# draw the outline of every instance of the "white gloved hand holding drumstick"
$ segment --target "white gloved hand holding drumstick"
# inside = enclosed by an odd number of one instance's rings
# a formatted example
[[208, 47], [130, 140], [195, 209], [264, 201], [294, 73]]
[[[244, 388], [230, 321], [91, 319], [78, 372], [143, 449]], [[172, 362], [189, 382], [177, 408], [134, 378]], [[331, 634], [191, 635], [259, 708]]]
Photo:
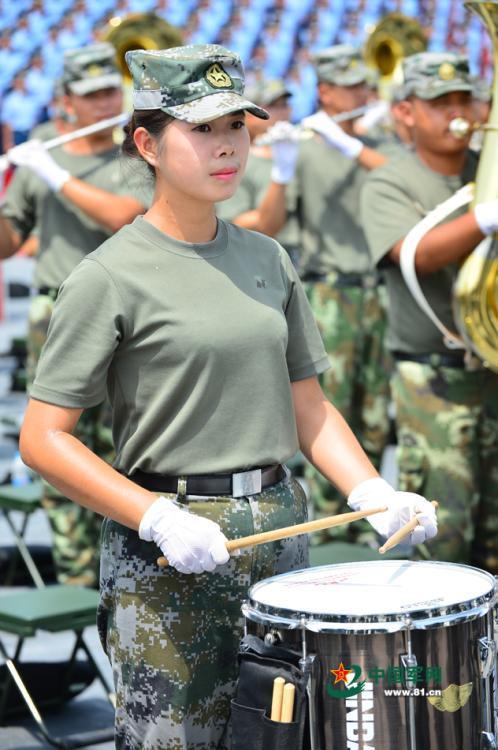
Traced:
[[357, 485], [350, 494], [347, 500], [348, 504], [353, 510], [362, 511], [383, 504], [389, 508], [386, 512], [370, 516], [368, 520], [376, 531], [383, 536], [389, 537], [416, 516], [419, 523], [411, 533], [409, 541], [413, 544], [419, 544], [437, 535], [437, 521], [435, 507], [422, 496], [415, 493], [394, 490], [389, 483], [378, 477], [366, 480]]
[[226, 563], [230, 556], [226, 546], [227, 540], [217, 523], [189, 511], [171, 500], [161, 496], [147, 509], [139, 525], [139, 537], [145, 541], [154, 541], [168, 560], [169, 564], [183, 574], [212, 572], [217, 565]]
[[23, 166], [28, 168], [47, 184], [51, 190], [57, 193], [71, 177], [69, 172], [58, 165], [39, 140], [33, 139], [11, 149], [8, 153], [8, 158], [11, 163], [17, 166]]

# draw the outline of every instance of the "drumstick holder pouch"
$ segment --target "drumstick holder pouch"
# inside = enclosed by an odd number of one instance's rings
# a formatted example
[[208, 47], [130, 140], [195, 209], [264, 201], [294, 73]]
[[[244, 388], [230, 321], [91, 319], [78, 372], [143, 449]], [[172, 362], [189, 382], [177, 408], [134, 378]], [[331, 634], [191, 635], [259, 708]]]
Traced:
[[[278, 646], [268, 645], [256, 635], [246, 635], [241, 641], [238, 658], [240, 670], [235, 699], [231, 701], [232, 750], [303, 750], [307, 724], [307, 704], [306, 687], [307, 677], [303, 672], [300, 665], [302, 653]], [[281, 677], [295, 685], [294, 720], [290, 723], [275, 722], [270, 719], [274, 678]]]

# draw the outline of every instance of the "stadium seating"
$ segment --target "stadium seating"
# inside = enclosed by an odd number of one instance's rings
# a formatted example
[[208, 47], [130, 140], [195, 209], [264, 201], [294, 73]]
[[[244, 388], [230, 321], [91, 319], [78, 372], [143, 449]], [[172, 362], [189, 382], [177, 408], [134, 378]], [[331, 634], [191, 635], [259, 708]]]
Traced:
[[[460, 0], [368, 0], [359, 3], [348, 0], [15, 0], [0, 0], [0, 107], [12, 89], [17, 78], [24, 77], [37, 64], [37, 72], [30, 74], [26, 86], [31, 109], [41, 118], [47, 115], [46, 105], [61, 70], [64, 51], [96, 40], [112, 15], [153, 11], [184, 31], [186, 41], [194, 43], [221, 43], [239, 52], [250, 76], [285, 77], [296, 96], [292, 115], [297, 119], [311, 112], [314, 105], [314, 72], [301, 51], [312, 52], [335, 43], [352, 42], [362, 44], [373, 26], [384, 13], [397, 11], [418, 19], [425, 28], [431, 29], [429, 44], [431, 50], [453, 49], [468, 53], [474, 74], [484, 74], [491, 60], [487, 35], [479, 19], [469, 16]], [[36, 85], [43, 76], [45, 85]], [[41, 59], [41, 64], [32, 62]]]

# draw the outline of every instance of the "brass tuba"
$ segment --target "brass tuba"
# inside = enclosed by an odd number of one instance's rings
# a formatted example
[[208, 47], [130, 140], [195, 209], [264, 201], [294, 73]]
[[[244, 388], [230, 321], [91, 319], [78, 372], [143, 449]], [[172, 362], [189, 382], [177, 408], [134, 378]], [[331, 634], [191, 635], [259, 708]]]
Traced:
[[131, 77], [125, 61], [125, 55], [127, 51], [137, 49], [165, 49], [183, 44], [183, 39], [179, 30], [154, 13], [134, 13], [122, 17], [118, 16], [111, 19], [102, 34], [103, 40], [110, 42], [116, 49], [117, 64], [126, 82], [130, 83]]
[[[454, 314], [459, 329], [466, 342], [484, 362], [489, 367], [498, 373], [498, 237], [495, 235], [484, 240], [468, 257], [461, 266], [454, 286]], [[495, 72], [493, 86], [493, 102], [488, 124], [486, 128], [477, 172], [473, 204], [498, 199], [498, 171], [496, 162], [498, 148], [498, 3], [487, 0], [472, 0], [464, 5], [479, 15], [487, 27], [493, 44]]]
[[427, 47], [427, 40], [424, 30], [416, 20], [397, 12], [386, 15], [374, 28], [367, 39], [364, 52], [365, 59], [368, 65], [377, 70], [384, 80], [392, 78], [398, 69], [403, 58], [416, 53], [425, 51]]

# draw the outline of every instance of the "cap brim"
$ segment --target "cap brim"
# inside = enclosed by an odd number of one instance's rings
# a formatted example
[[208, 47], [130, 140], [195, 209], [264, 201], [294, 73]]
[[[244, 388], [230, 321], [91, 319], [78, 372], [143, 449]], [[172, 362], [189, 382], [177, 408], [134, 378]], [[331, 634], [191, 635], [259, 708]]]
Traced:
[[117, 73], [112, 73], [106, 75], [83, 79], [69, 83], [68, 87], [71, 92], [78, 96], [82, 96], [97, 91], [108, 88], [120, 88], [122, 85], [122, 77]]
[[343, 74], [339, 73], [326, 75], [327, 73], [320, 75], [318, 72], [318, 80], [321, 82], [328, 83], [334, 85], [346, 87], [358, 85], [367, 82], [367, 74], [362, 72], [354, 73], [348, 72]]
[[292, 97], [292, 92], [284, 88], [279, 92], [271, 97], [270, 101], [263, 101], [260, 103], [264, 106], [272, 106], [274, 103], [282, 98], [288, 98]]
[[246, 110], [257, 117], [268, 120], [270, 116], [268, 112], [242, 96], [234, 92], [228, 92], [224, 91], [209, 95], [184, 104], [168, 107], [161, 107], [162, 111], [177, 119], [197, 124], [208, 122], [228, 114], [242, 110]]
[[435, 86], [429, 91], [415, 87], [414, 86], [413, 94], [418, 98], [426, 100], [431, 100], [449, 93], [458, 92], [468, 92], [472, 93], [473, 89], [472, 84], [459, 81], [450, 82], [446, 81], [447, 82], [441, 82], [441, 85]]

